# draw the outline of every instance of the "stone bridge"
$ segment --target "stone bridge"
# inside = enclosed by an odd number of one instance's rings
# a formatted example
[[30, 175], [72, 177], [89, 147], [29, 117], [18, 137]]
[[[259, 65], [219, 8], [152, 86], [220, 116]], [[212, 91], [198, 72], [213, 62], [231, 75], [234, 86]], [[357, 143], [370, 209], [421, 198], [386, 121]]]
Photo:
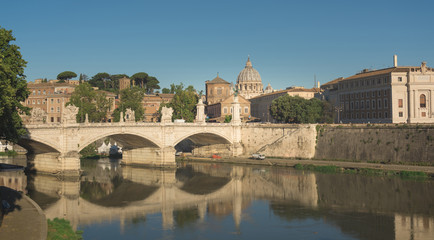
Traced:
[[260, 152], [270, 156], [310, 158], [314, 157], [316, 131], [314, 125], [268, 124], [251, 124], [241, 123], [239, 112], [239, 104], [236, 99], [233, 104], [234, 112], [231, 123], [209, 123], [205, 122], [204, 106], [201, 101], [197, 106], [197, 115], [194, 123], [172, 122], [172, 109], [163, 107], [161, 123], [153, 123], [135, 122], [131, 116], [131, 109], [125, 118], [121, 116], [122, 121], [115, 123], [89, 123], [86, 119], [84, 123], [76, 123], [77, 107], [73, 106], [66, 107], [62, 123], [44, 123], [40, 117], [26, 126], [28, 134], [21, 139], [19, 144], [28, 150], [29, 162], [36, 171], [54, 173], [75, 174], [80, 172], [79, 152], [84, 148], [97, 140], [109, 137], [119, 143], [123, 148], [123, 155], [122, 162], [127, 165], [141, 165], [157, 167], [175, 167], [175, 146], [184, 140], [189, 139], [194, 145], [193, 155], [208, 157], [215, 153], [233, 157], [242, 155], [249, 156], [253, 153]]

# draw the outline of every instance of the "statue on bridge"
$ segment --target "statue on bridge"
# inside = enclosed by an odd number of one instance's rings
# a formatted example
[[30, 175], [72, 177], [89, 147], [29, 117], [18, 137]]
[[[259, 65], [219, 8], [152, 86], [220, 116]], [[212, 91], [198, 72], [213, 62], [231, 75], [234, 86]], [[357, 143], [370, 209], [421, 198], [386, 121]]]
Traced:
[[135, 110], [134, 112], [131, 108], [127, 108], [125, 114], [125, 122], [135, 122]]
[[36, 124], [41, 124], [45, 122], [47, 117], [47, 113], [43, 110], [40, 108], [33, 108], [31, 112], [31, 123]]
[[161, 114], [162, 112], [161, 122], [164, 123], [168, 123], [172, 122], [173, 109], [169, 107], [170, 108], [166, 107], [162, 107]]
[[77, 123], [76, 118], [77, 113], [78, 115], [79, 108], [73, 105], [69, 105], [65, 107], [62, 116], [62, 122], [65, 123], [69, 124], [70, 123]]

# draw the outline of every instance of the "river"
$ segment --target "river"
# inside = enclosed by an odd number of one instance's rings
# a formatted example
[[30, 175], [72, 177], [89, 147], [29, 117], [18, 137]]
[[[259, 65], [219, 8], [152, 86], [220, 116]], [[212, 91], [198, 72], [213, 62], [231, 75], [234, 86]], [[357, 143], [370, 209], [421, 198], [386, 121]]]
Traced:
[[[165, 170], [121, 166], [118, 160], [112, 159], [82, 160], [83, 177], [79, 178], [63, 178], [38, 174], [25, 175], [21, 174], [14, 176], [9, 172], [0, 173], [0, 183], [24, 192], [40, 205], [48, 218], [64, 218], [70, 221], [74, 229], [83, 231], [83, 239], [289, 239], [434, 239], [434, 181], [430, 180], [421, 181], [404, 179], [396, 177], [379, 177], [348, 174], [326, 174], [295, 170], [291, 168], [244, 166], [204, 163], [179, 163], [177, 169]], [[10, 159], [2, 158], [0, 162], [12, 163]], [[23, 161], [17, 157], [16, 162]]]

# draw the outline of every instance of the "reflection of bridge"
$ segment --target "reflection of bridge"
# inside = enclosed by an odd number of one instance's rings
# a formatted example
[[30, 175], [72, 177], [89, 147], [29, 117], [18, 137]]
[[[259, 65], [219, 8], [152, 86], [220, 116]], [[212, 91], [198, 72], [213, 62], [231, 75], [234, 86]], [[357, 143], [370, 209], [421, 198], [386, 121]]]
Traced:
[[[276, 184], [260, 174], [261, 172], [247, 172], [241, 167], [232, 167], [224, 170], [220, 169], [218, 174], [211, 169], [203, 169], [199, 164], [199, 169], [195, 167], [195, 172], [207, 173], [207, 178], [228, 178], [219, 187], [208, 193], [202, 194], [186, 189], [186, 183], [179, 180], [175, 177], [175, 170], [166, 170], [162, 171], [149, 169], [126, 167], [121, 168], [123, 178], [143, 186], [153, 186], [157, 189], [143, 199], [130, 202], [125, 205], [120, 201], [116, 207], [113, 203], [108, 206], [83, 198], [80, 194], [80, 181], [62, 182], [53, 177], [45, 176], [36, 176], [33, 183], [36, 191], [56, 199], [50, 204], [45, 206], [40, 202], [48, 218], [62, 217], [71, 221], [74, 226], [90, 224], [95, 222], [120, 220], [122, 225], [124, 221], [136, 218], [142, 218], [149, 214], [161, 212], [163, 227], [172, 227], [174, 222], [173, 213], [179, 210], [190, 208], [197, 209], [200, 218], [204, 218], [208, 214], [232, 214], [236, 225], [239, 225], [242, 219], [242, 209], [246, 207], [253, 196], [266, 198], [271, 196], [294, 201], [310, 207], [315, 207], [317, 203], [315, 176], [311, 174], [294, 176], [290, 178], [281, 178]], [[197, 182], [189, 189], [202, 189], [201, 182]], [[286, 184], [280, 184], [283, 180]]]

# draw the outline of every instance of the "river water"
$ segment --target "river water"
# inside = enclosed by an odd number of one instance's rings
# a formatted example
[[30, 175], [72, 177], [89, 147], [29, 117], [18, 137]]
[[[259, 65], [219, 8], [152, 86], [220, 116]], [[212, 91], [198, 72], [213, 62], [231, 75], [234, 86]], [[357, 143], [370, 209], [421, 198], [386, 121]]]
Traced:
[[0, 183], [25, 192], [40, 205], [48, 218], [64, 218], [70, 221], [74, 229], [83, 230], [83, 239], [407, 239], [434, 239], [434, 181], [428, 180], [424, 181], [408, 180], [392, 177], [379, 177], [345, 174], [326, 174], [276, 167], [241, 166], [222, 164], [200, 163], [180, 163], [177, 169], [165, 170], [120, 166], [118, 160], [110, 159], [82, 161], [83, 177], [63, 179], [53, 176], [35, 174], [26, 176], [22, 173], [0, 173]]

